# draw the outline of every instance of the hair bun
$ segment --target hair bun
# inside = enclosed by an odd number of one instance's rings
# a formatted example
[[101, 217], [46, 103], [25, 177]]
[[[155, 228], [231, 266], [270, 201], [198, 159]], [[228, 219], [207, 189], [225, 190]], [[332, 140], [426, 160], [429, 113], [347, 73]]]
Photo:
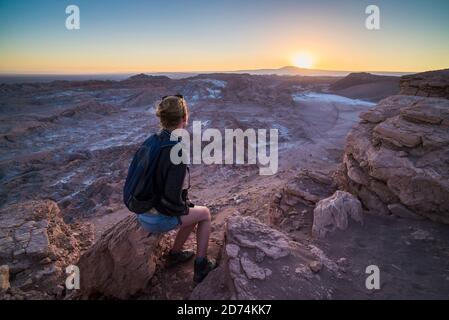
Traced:
[[175, 127], [180, 124], [187, 112], [187, 107], [184, 99], [180, 99], [175, 96], [169, 96], [158, 103], [155, 114], [160, 120], [161, 126], [165, 128], [171, 128]]

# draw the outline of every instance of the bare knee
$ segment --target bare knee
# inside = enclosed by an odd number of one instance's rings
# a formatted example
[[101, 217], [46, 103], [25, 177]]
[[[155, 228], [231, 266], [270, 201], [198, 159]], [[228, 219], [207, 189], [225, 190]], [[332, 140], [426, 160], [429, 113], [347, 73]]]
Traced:
[[203, 207], [202, 210], [202, 214], [203, 220], [207, 221], [211, 221], [211, 215], [210, 211], [207, 207]]

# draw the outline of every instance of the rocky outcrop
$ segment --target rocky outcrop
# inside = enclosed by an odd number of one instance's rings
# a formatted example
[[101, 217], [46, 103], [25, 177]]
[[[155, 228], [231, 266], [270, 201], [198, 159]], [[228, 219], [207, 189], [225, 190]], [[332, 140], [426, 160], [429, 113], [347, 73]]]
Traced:
[[328, 232], [332, 232], [337, 229], [346, 230], [349, 224], [349, 220], [352, 219], [363, 224], [363, 213], [360, 201], [350, 193], [343, 191], [337, 191], [334, 195], [328, 198], [321, 200], [316, 206], [314, 212], [314, 217], [312, 231], [315, 236], [324, 238]]
[[280, 192], [275, 194], [273, 197], [269, 211], [270, 224], [275, 225], [291, 227], [295, 229], [301, 224], [305, 226], [305, 221], [303, 221], [297, 216], [309, 211], [311, 212], [316, 204], [321, 200], [330, 196], [335, 192], [337, 186], [332, 179], [327, 175], [318, 171], [302, 170], [294, 177], [287, 182]]
[[90, 225], [84, 224], [66, 225], [63, 220], [57, 204], [49, 200], [43, 201], [30, 201], [5, 207], [0, 212], [0, 265], [4, 265], [2, 269], [2, 277], [6, 278], [7, 273], [11, 287], [26, 292], [32, 290], [44, 293], [54, 297], [61, 297], [64, 290], [65, 268], [77, 260], [81, 251], [90, 245], [93, 233]]
[[430, 71], [411, 75], [403, 76], [400, 83], [401, 87], [401, 94], [428, 97], [441, 97], [449, 99], [449, 69], [443, 69], [445, 70]]
[[80, 293], [82, 298], [91, 298], [102, 297], [124, 299], [135, 297], [136, 295], [145, 291], [156, 269], [157, 261], [164, 249], [159, 244], [162, 235], [150, 234], [142, 229], [135, 215], [131, 215], [121, 221], [105, 232], [99, 240], [87, 251], [82, 255], [78, 263], [80, 270]]
[[360, 115], [362, 121], [351, 130], [347, 137], [344, 155], [344, 178], [342, 183], [347, 190], [358, 196], [365, 208], [376, 214], [393, 214], [405, 217], [417, 217], [421, 216], [449, 224], [449, 100], [441, 98], [429, 98], [406, 96], [392, 96], [382, 101], [374, 108]]
[[332, 294], [330, 278], [339, 275], [339, 267], [318, 248], [312, 245], [307, 246], [291, 241], [287, 235], [271, 228], [252, 217], [233, 216], [229, 218], [226, 227], [226, 240], [220, 266], [215, 270], [200, 284], [192, 292], [191, 299], [242, 299], [246, 300], [259, 299], [317, 299], [330, 298]]

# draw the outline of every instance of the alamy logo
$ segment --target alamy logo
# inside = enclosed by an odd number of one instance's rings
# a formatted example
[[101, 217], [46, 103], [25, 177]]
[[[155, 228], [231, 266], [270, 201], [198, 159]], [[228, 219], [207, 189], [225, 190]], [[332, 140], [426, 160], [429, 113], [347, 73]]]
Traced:
[[[224, 129], [224, 139], [221, 131], [217, 129], [209, 128], [202, 132], [202, 125], [201, 121], [193, 121], [193, 130], [192, 149], [190, 134], [186, 129], [177, 129], [172, 131], [171, 140], [176, 142], [180, 137], [182, 142], [174, 146], [171, 151], [170, 157], [173, 164], [185, 163], [186, 164], [228, 164], [235, 165], [250, 164], [259, 165], [259, 175], [273, 175], [277, 173], [278, 169], [278, 129], [269, 129], [269, 138], [267, 134], [267, 129], [247, 129], [244, 131], [241, 129]], [[208, 143], [202, 148], [203, 142]]]
[[69, 15], [66, 19], [65, 24], [66, 28], [69, 30], [79, 30], [80, 28], [80, 10], [78, 6], [74, 5], [70, 5], [66, 7], [65, 13]]
[[65, 271], [68, 275], [66, 279], [65, 284], [67, 290], [76, 290], [80, 289], [80, 271], [78, 266], [74, 265], [69, 265], [66, 269]]
[[378, 6], [374, 5], [370, 5], [366, 7], [365, 13], [369, 15], [366, 19], [365, 24], [366, 28], [369, 30], [379, 30], [380, 28], [380, 10]]
[[380, 270], [378, 266], [374, 265], [369, 265], [366, 269], [365, 273], [370, 275], [366, 278], [365, 285], [368, 290], [379, 290], [380, 288]]

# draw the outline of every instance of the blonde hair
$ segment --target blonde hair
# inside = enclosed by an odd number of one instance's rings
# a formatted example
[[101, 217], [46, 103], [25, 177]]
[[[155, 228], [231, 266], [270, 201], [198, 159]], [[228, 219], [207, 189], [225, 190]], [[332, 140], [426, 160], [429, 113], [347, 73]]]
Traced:
[[187, 105], [184, 99], [176, 96], [168, 96], [159, 103], [156, 108], [156, 115], [159, 119], [162, 127], [168, 129], [172, 129], [179, 125], [184, 118], [187, 114]]

